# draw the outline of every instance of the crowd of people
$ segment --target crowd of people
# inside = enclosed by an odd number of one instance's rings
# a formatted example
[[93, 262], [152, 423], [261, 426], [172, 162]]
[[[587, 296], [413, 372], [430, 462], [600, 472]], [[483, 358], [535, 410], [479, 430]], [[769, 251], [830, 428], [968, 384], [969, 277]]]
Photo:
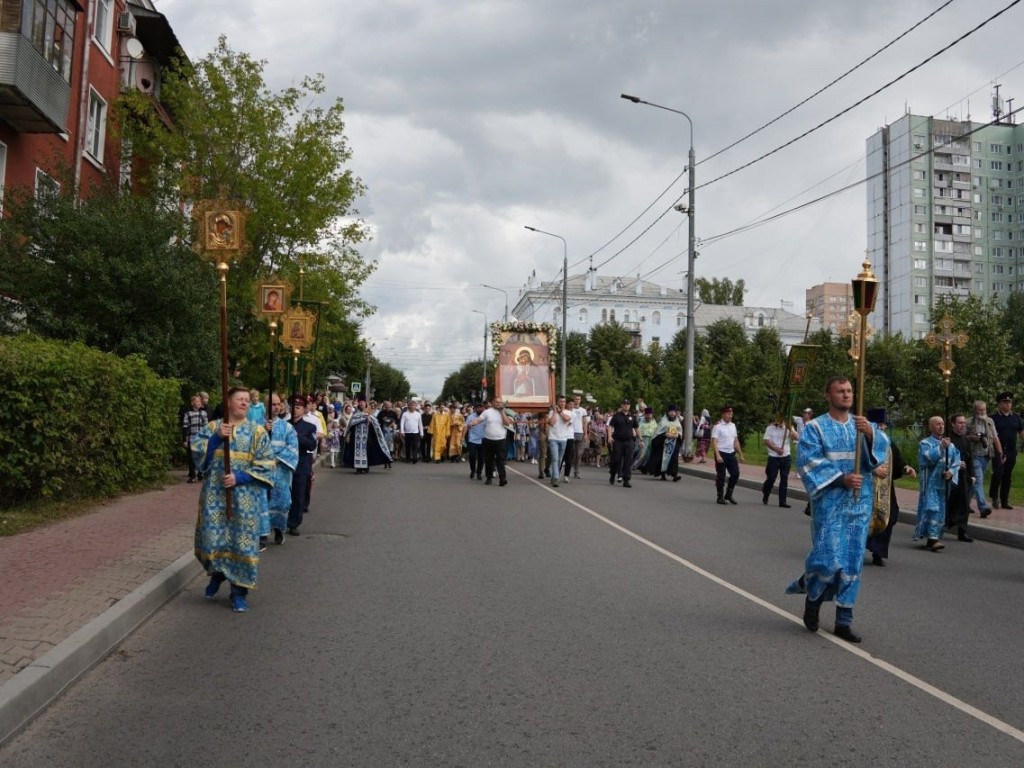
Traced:
[[[348, 467], [363, 475], [378, 465], [390, 470], [394, 462], [469, 463], [469, 479], [507, 486], [506, 462], [515, 461], [536, 466], [538, 478], [556, 487], [578, 477], [581, 463], [608, 470], [610, 484], [630, 488], [633, 472], [678, 481], [684, 438], [682, 415], [674, 404], [659, 419], [646, 404], [623, 399], [614, 413], [584, 407], [578, 394], [570, 401], [561, 395], [547, 412], [515, 412], [497, 397], [486, 403], [435, 404], [414, 399], [392, 403], [293, 395], [285, 401], [275, 393], [264, 404], [258, 391], [235, 387], [211, 414], [207, 393], [196, 393], [181, 414], [182, 439], [188, 451], [188, 483], [203, 482], [194, 551], [211, 577], [205, 595], [214, 599], [225, 581], [229, 583], [232, 609], [248, 611], [247, 594], [256, 582], [259, 555], [271, 541], [283, 545], [286, 535], [298, 536], [312, 495], [315, 456], [325, 452], [329, 468]], [[997, 413], [989, 417], [986, 402], [976, 401], [971, 419], [960, 413], [951, 418], [949, 435], [943, 417], [933, 416], [918, 447], [918, 469], [909, 465], [888, 435], [885, 409], [872, 409], [863, 418], [851, 415], [853, 387], [847, 379], [835, 376], [826, 386], [827, 411], [816, 418], [809, 407], [789, 424], [780, 417], [766, 427], [762, 440], [768, 452], [761, 502], [767, 504], [778, 482], [779, 507], [786, 507], [793, 443], [797, 444], [798, 469], [810, 499], [804, 513], [811, 517], [812, 545], [803, 573], [787, 590], [806, 594], [804, 623], [817, 632], [822, 601], [836, 601], [835, 634], [851, 642], [861, 642], [852, 629], [853, 608], [866, 552], [874, 565], [884, 566], [898, 512], [894, 481], [907, 475], [919, 479], [916, 538], [931, 552], [942, 551], [944, 531], [956, 529], [958, 541], [971, 543], [967, 528], [972, 499], [982, 519], [994, 508], [1013, 509], [1008, 501], [1019, 438], [1024, 437], [1024, 421], [1012, 410], [1012, 393], [1000, 393]], [[715, 424], [706, 409], [693, 423], [695, 458], [714, 457], [717, 504], [734, 504], [743, 449], [731, 406], [725, 405]], [[986, 497], [983, 477], [991, 466], [992, 472]]]

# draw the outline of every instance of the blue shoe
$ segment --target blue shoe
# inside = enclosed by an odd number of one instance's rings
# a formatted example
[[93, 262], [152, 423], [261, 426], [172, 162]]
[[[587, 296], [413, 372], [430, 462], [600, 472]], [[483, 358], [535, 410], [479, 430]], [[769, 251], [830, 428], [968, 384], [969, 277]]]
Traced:
[[231, 596], [232, 612], [248, 612], [249, 608], [246, 595], [234, 594]]
[[225, 579], [220, 579], [212, 578], [205, 590], [205, 595], [206, 599], [213, 599], [217, 594], [224, 580]]

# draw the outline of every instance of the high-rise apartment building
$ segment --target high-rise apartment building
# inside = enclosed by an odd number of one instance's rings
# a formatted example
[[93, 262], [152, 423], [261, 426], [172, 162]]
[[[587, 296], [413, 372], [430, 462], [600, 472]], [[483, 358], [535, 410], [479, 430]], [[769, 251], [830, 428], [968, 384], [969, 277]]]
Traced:
[[921, 339], [930, 329], [930, 308], [942, 296], [966, 297], [972, 295], [1005, 299], [1009, 292], [1018, 288], [1024, 256], [1024, 126], [1000, 118], [1002, 105], [997, 95], [994, 100], [995, 124], [988, 124], [907, 114], [892, 124], [884, 127], [867, 140], [867, 230], [869, 255], [882, 286], [874, 314], [868, 319], [875, 328]]
[[806, 308], [806, 314], [812, 318], [817, 319], [823, 328], [835, 331], [841, 330], [846, 324], [850, 314], [854, 311], [852, 286], [850, 282], [842, 283], [826, 282], [805, 290]]

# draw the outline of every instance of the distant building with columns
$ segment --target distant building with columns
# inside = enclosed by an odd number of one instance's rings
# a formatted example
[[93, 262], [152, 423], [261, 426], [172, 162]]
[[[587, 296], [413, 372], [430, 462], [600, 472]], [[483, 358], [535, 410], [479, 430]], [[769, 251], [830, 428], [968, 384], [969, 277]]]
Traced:
[[[599, 276], [594, 268], [585, 273], [569, 277], [567, 287], [567, 307], [566, 328], [568, 333], [578, 332], [588, 335], [595, 325], [615, 321], [631, 334], [634, 348], [647, 350], [653, 342], [665, 347], [671, 343], [677, 333], [686, 329], [687, 305], [685, 292], [636, 277]], [[807, 318], [780, 308], [710, 305], [698, 302], [694, 311], [697, 334], [704, 333], [711, 324], [723, 318], [731, 318], [742, 324], [749, 339], [762, 327], [776, 329], [785, 348], [803, 341], [807, 328]], [[560, 328], [562, 321], [562, 281], [539, 282], [533, 272], [520, 292], [511, 314], [519, 320], [552, 323]], [[821, 322], [812, 320], [811, 331], [821, 329]]]

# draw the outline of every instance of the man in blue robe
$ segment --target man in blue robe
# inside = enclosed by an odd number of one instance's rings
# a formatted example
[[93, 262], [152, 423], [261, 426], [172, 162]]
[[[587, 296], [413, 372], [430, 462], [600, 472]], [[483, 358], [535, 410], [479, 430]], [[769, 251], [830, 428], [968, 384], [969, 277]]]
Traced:
[[945, 547], [941, 541], [946, 515], [947, 498], [950, 487], [958, 482], [958, 472], [961, 459], [959, 451], [944, 434], [944, 421], [942, 417], [934, 416], [929, 419], [929, 436], [919, 442], [918, 467], [919, 491], [916, 525], [914, 539], [926, 539], [925, 548], [936, 553]]
[[272, 395], [271, 405], [275, 419], [270, 426], [271, 447], [274, 455], [275, 465], [273, 475], [274, 487], [269, 493], [268, 504], [268, 531], [265, 535], [269, 535], [269, 529], [273, 530], [275, 544], [284, 544], [284, 532], [288, 526], [287, 520], [291, 507], [293, 474], [299, 463], [299, 450], [297, 433], [288, 420], [288, 414], [280, 396], [276, 393]]
[[[846, 377], [833, 377], [827, 383], [825, 393], [829, 411], [806, 424], [799, 441], [799, 472], [811, 501], [812, 547], [806, 559], [804, 574], [787, 588], [787, 593], [806, 594], [803, 622], [812, 633], [818, 631], [820, 606], [826, 600], [834, 600], [836, 604], [835, 635], [849, 642], [860, 643], [862, 638], [852, 631], [853, 609], [858, 594], [868, 528], [872, 514], [873, 492], [872, 470], [885, 462], [889, 443], [888, 438], [865, 418], [852, 415], [853, 387]], [[862, 448], [860, 467], [855, 467], [855, 452], [858, 439]]]

